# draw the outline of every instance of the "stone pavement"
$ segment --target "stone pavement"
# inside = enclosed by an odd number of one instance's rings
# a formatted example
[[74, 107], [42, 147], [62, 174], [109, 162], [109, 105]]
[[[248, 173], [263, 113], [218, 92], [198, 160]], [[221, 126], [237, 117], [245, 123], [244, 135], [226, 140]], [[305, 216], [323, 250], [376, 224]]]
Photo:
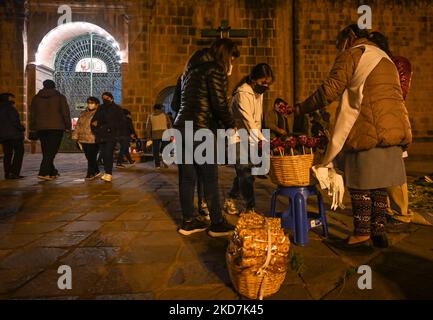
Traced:
[[[115, 171], [113, 184], [106, 184], [101, 181], [83, 182], [85, 162], [82, 154], [60, 154], [55, 162], [62, 176], [57, 181], [41, 182], [35, 179], [41, 155], [26, 155], [23, 173], [27, 178], [20, 181], [0, 181], [0, 299], [9, 299], [241, 299], [231, 286], [225, 263], [225, 252], [228, 240], [209, 238], [205, 232], [184, 238], [175, 231], [180, 215], [177, 187], [177, 171], [175, 167], [157, 172], [150, 163], [143, 163], [129, 169]], [[398, 299], [433, 298], [433, 231], [431, 227], [413, 226], [408, 234], [390, 234], [392, 246], [385, 250], [340, 250], [335, 243], [349, 235], [352, 229], [350, 202], [346, 199], [348, 209], [334, 213], [328, 212], [331, 237], [327, 240], [323, 239], [320, 230], [310, 232], [310, 244], [306, 247], [291, 246], [291, 268], [280, 291], [269, 299]], [[269, 180], [257, 180], [258, 210], [267, 214], [273, 185]], [[357, 289], [357, 266], [367, 264], [373, 269], [373, 290]], [[57, 286], [59, 275], [57, 271], [60, 265], [69, 265], [72, 269], [72, 290], [59, 290]], [[223, 166], [220, 170], [221, 190], [228, 190], [234, 170]], [[312, 202], [310, 210], [316, 210]]]

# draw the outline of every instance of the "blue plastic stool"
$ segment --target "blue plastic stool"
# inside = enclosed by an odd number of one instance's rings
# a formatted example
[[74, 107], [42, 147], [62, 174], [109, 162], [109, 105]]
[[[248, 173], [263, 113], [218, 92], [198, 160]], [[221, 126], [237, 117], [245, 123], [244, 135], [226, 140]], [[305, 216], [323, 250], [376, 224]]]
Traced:
[[[276, 217], [276, 204], [278, 196], [286, 196], [289, 200], [289, 206], [287, 210], [282, 213], [282, 227], [291, 229], [294, 233], [294, 244], [304, 246], [308, 244], [308, 232], [314, 227], [322, 224], [323, 229], [323, 233], [326, 238], [328, 237], [328, 227], [326, 217], [326, 213], [322, 196], [315, 186], [301, 187], [280, 187], [272, 193], [271, 208], [270, 214], [272, 217]], [[307, 211], [307, 199], [311, 196], [317, 196], [319, 207], [319, 216], [320, 214], [319, 224], [316, 224], [317, 220], [315, 219], [309, 219]]]

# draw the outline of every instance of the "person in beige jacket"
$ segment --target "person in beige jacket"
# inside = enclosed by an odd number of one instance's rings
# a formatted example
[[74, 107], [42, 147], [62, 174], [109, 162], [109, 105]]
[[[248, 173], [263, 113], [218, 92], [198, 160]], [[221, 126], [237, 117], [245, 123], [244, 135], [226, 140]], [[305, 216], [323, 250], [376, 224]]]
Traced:
[[[388, 243], [384, 227], [386, 221], [387, 199], [387, 187], [398, 186], [406, 183], [406, 173], [402, 155], [404, 150], [412, 141], [411, 128], [400, 85], [399, 75], [395, 66], [391, 59], [382, 58], [368, 76], [363, 86], [362, 92], [363, 96], [358, 116], [345, 142], [341, 154], [344, 158], [344, 172], [346, 185], [349, 189], [351, 196], [355, 230], [353, 235], [348, 240], [348, 245], [353, 246], [369, 242], [372, 238], [374, 246], [387, 247]], [[321, 108], [342, 97], [346, 89], [350, 87], [359, 63], [364, 52], [368, 46], [374, 46], [378, 50], [376, 45], [368, 40], [368, 31], [359, 29], [357, 25], [350, 25], [341, 31], [338, 37], [337, 47], [342, 51], [337, 57], [329, 76], [314, 94], [301, 103], [296, 105], [295, 111], [300, 114], [306, 114]]]
[[87, 100], [87, 109], [81, 112], [74, 131], [72, 133], [72, 139], [75, 140], [83, 151], [86, 157], [88, 163], [87, 174], [85, 178], [87, 180], [93, 180], [101, 175], [97, 162], [97, 156], [99, 149], [98, 144], [96, 144], [95, 137], [91, 129], [91, 125], [92, 119], [95, 114], [100, 103], [98, 99], [94, 97], [89, 97]]
[[160, 104], [154, 104], [154, 111], [149, 116], [147, 120], [146, 127], [146, 135], [147, 139], [151, 139], [153, 147], [153, 153], [155, 168], [158, 169], [161, 167], [161, 161], [160, 156], [161, 148], [163, 147], [162, 138], [164, 131], [172, 127], [172, 123], [166, 113], [164, 113], [163, 108], [164, 106]]

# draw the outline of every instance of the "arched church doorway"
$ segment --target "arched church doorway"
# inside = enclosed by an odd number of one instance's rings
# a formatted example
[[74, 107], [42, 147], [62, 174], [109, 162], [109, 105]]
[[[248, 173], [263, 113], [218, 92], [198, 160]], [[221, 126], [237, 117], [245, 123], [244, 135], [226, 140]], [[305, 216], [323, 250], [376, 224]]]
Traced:
[[[107, 91], [112, 93], [116, 102], [121, 103], [122, 80], [121, 76], [120, 59], [112, 43], [105, 38], [98, 35], [89, 34], [79, 36], [71, 40], [60, 49], [56, 56], [54, 74], [54, 80], [56, 84], [56, 88], [66, 96], [70, 109], [72, 119], [76, 120], [80, 112], [86, 108], [86, 101], [89, 96], [95, 96], [100, 99], [102, 93]], [[76, 151], [74, 143], [70, 140], [68, 135], [65, 135], [64, 141], [62, 142], [61, 151]]]
[[[71, 117], [74, 123], [80, 113], [86, 106], [86, 101], [89, 96], [95, 96], [100, 99], [103, 92], [107, 91], [112, 92], [116, 103], [122, 104], [122, 84], [121, 63], [126, 62], [127, 50], [121, 50], [119, 44], [108, 32], [96, 25], [85, 22], [73, 22], [59, 26], [48, 33], [41, 42], [36, 53], [36, 89], [40, 90], [43, 80], [48, 79], [54, 80], [59, 91], [66, 96], [70, 109]], [[68, 134], [66, 134], [60, 150], [64, 152], [74, 152], [78, 150]]]
[[164, 105], [164, 111], [167, 113], [171, 112], [174, 116], [175, 112], [171, 109], [171, 105], [175, 90], [176, 86], [169, 86], [161, 91], [158, 95], [156, 100], [156, 104], [157, 103]]
[[100, 99], [103, 92], [108, 91], [113, 93], [116, 102], [121, 103], [121, 70], [118, 56], [115, 49], [110, 41], [98, 35], [93, 35], [89, 34], [76, 37], [64, 45], [57, 54], [55, 63], [54, 78], [57, 89], [67, 97], [72, 117], [77, 117], [81, 111], [86, 105], [86, 99], [90, 96], [95, 96]]

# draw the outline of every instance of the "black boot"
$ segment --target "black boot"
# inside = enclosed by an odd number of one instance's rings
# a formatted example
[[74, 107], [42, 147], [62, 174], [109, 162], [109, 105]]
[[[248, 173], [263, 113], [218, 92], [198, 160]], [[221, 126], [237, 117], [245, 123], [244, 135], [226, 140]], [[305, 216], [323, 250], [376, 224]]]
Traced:
[[387, 239], [386, 233], [379, 233], [381, 234], [373, 235], [371, 238], [375, 247], [382, 248], [388, 248], [389, 246], [388, 237]]

